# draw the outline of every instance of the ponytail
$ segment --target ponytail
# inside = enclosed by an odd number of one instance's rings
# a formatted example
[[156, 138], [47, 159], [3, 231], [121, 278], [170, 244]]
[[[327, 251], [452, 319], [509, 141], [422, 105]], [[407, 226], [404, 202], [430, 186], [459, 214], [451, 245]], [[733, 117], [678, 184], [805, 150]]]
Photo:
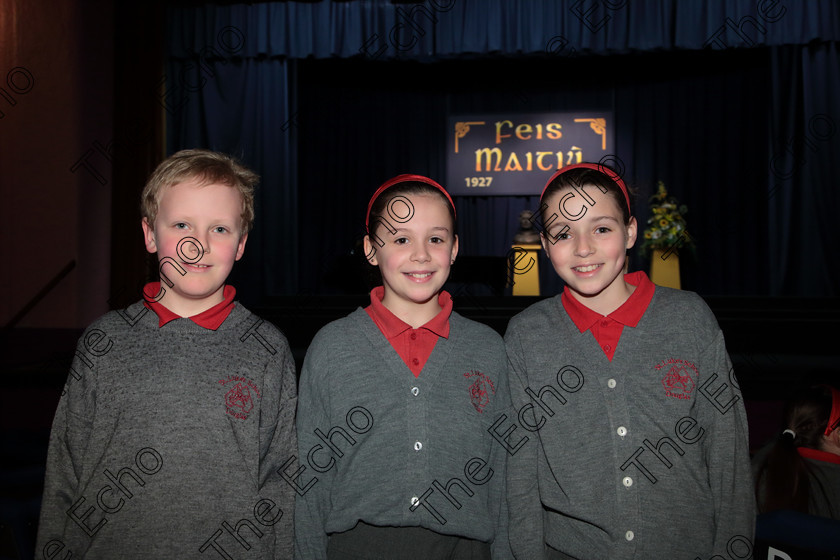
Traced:
[[[810, 488], [810, 483], [807, 464], [797, 451], [795, 432], [786, 429], [777, 439], [768, 453], [764, 462], [758, 472], [756, 479], [756, 495], [759, 506], [759, 513], [764, 513], [775, 510], [786, 509], [807, 513]], [[764, 491], [763, 501], [759, 489], [763, 487]]]
[[822, 437], [828, 423], [832, 408], [832, 390], [824, 385], [808, 389], [788, 406], [786, 417], [786, 428], [775, 441], [758, 469], [756, 476], [756, 495], [760, 514], [776, 510], [785, 509], [808, 513], [812, 481], [808, 464], [799, 454], [798, 447], [821, 450]]

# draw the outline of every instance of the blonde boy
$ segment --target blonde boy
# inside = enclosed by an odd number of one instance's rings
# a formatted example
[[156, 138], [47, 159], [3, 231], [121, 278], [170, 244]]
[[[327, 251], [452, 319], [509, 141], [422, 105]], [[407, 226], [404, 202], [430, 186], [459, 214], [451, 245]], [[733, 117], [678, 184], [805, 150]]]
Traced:
[[292, 557], [294, 492], [275, 471], [297, 449], [294, 422], [296, 402], [295, 366], [286, 340], [279, 331], [234, 301], [235, 288], [224, 283], [235, 261], [241, 259], [254, 218], [253, 191], [257, 176], [228, 156], [204, 150], [184, 150], [162, 162], [149, 179], [142, 196], [142, 227], [147, 250], [158, 255], [161, 281], [145, 285], [143, 299], [125, 309], [110, 312], [91, 325], [81, 337], [52, 428], [36, 554], [37, 558], [184, 558], [255, 558]]

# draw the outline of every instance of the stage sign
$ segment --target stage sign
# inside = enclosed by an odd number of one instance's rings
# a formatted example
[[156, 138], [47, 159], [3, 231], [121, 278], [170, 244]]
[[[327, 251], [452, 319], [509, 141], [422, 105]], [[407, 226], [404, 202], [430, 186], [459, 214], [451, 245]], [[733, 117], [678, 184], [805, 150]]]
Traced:
[[453, 195], [538, 195], [551, 175], [564, 166], [582, 162], [611, 164], [614, 157], [612, 112], [607, 111], [583, 111], [564, 113], [533, 113], [449, 116], [447, 126], [447, 190]]

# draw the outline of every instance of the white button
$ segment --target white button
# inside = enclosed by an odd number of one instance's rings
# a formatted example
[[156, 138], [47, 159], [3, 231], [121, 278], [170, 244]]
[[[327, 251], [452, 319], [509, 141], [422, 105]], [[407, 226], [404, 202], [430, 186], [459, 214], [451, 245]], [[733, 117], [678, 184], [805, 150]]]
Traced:
[[422, 443], [418, 441], [419, 442], [415, 442], [414, 447], [415, 451], [418, 451], [422, 449]]
[[419, 498], [415, 496], [411, 498], [411, 505], [417, 505], [419, 502]]
[[614, 388], [616, 387], [616, 383], [615, 379], [609, 379], [607, 383], [608, 387], [610, 388]]
[[419, 393], [419, 388], [417, 387], [412, 387], [411, 392], [414, 396], [417, 396]]
[[622, 481], [625, 487], [629, 487], [632, 486], [633, 482], [632, 478], [628, 476], [626, 477], [624, 477]]
[[628, 531], [625, 533], [625, 537], [627, 541], [632, 541], [634, 537], [634, 535], [633, 531]]
[[622, 437], [623, 437], [627, 434], [627, 430], [624, 426], [620, 426], [617, 430], [617, 434]]

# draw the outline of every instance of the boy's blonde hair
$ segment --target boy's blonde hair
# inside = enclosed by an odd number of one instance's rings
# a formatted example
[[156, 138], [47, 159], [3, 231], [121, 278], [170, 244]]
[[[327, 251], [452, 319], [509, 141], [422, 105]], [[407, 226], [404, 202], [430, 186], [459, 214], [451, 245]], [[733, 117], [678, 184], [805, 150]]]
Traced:
[[251, 231], [254, 220], [254, 189], [259, 179], [257, 175], [230, 156], [222, 153], [201, 149], [189, 149], [177, 152], [159, 164], [146, 183], [141, 196], [141, 215], [148, 220], [149, 226], [153, 229], [164, 189], [195, 178], [201, 186], [212, 184], [223, 184], [237, 189], [242, 198], [241, 225], [240, 236]]

